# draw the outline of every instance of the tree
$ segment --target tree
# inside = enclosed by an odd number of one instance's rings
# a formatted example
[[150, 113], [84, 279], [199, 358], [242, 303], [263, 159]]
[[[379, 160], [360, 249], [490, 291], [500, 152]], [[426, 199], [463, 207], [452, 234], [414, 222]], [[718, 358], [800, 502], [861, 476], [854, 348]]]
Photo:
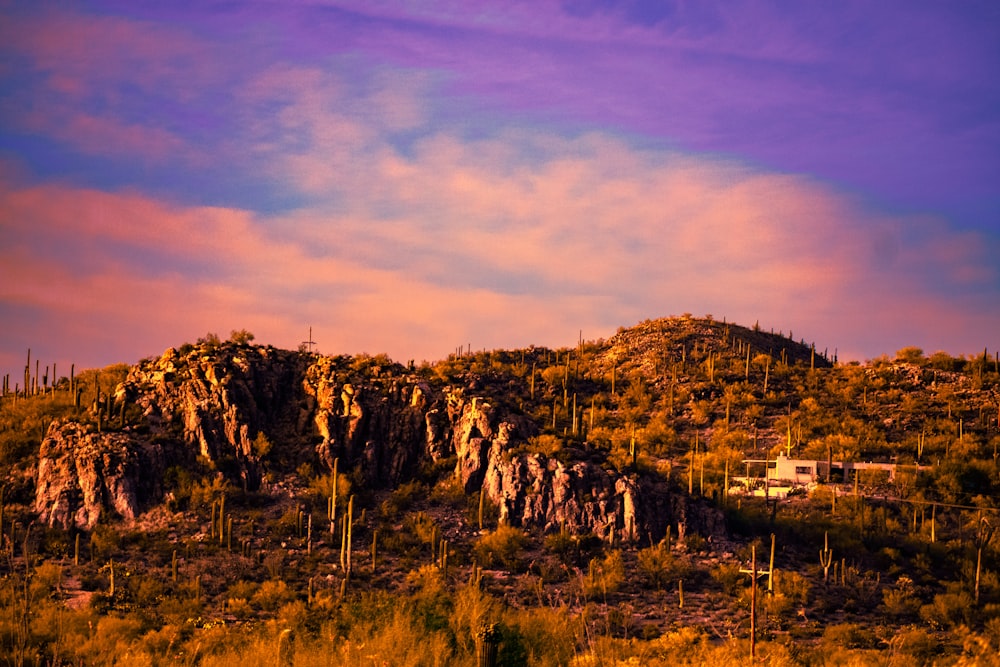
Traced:
[[255, 338], [254, 334], [245, 329], [231, 330], [230, 341], [238, 345], [243, 345], [250, 344]]
[[898, 361], [910, 363], [917, 365], [923, 365], [927, 360], [923, 355], [923, 351], [921, 348], [913, 346], [909, 346], [901, 349], [896, 352], [896, 360]]

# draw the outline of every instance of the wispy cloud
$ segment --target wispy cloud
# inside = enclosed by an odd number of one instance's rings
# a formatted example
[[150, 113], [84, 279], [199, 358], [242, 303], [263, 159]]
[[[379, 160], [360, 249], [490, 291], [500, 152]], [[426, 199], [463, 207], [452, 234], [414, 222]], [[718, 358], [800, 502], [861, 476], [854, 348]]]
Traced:
[[[638, 149], [619, 139], [594, 133], [561, 139], [536, 132], [507, 130], [502, 137], [472, 141], [440, 134], [425, 139], [406, 157], [384, 144], [375, 152], [382, 158], [363, 171], [369, 183], [323, 170], [304, 179], [302, 172], [286, 171], [289, 180], [309, 189], [336, 188], [340, 213], [326, 212], [325, 203], [274, 217], [238, 210], [163, 204], [139, 194], [113, 194], [56, 186], [5, 189], [0, 204], [18, 223], [6, 225], [4, 261], [9, 267], [30, 264], [29, 280], [3, 287], [2, 301], [27, 305], [69, 322], [106, 321], [109, 336], [142, 322], [148, 337], [137, 337], [134, 345], [173, 344], [208, 331], [246, 327], [279, 344], [294, 345], [309, 324], [333, 338], [337, 351], [386, 351], [398, 358], [437, 358], [465, 341], [488, 347], [529, 343], [562, 344], [579, 328], [598, 336], [645, 317], [688, 311], [776, 323], [861, 357], [871, 348], [873, 337], [935, 347], [936, 341], [955, 340], [954, 330], [975, 326], [963, 340], [972, 347], [986, 334], [970, 307], [954, 308], [955, 295], [998, 280], [981, 242], [974, 234], [955, 235], [944, 225], [924, 222], [918, 239], [899, 232], [913, 223], [879, 215], [839, 192], [805, 178], [764, 173], [734, 164], [674, 153]], [[328, 109], [301, 119], [308, 126], [323, 126]], [[320, 154], [305, 152], [288, 159], [323, 162]], [[368, 159], [370, 145], [346, 158]], [[151, 350], [132, 349], [133, 358]]]
[[[911, 344], [960, 352], [998, 345], [1000, 282], [997, 239], [984, 231], [963, 230], [917, 203], [891, 207], [870, 192], [835, 184], [829, 171], [788, 167], [842, 161], [860, 171], [885, 169], [887, 157], [871, 139], [885, 130], [910, 137], [958, 112], [899, 114], [913, 90], [881, 90], [852, 64], [816, 80], [847, 37], [826, 31], [821, 39], [803, 43], [792, 19], [716, 11], [686, 17], [679, 7], [664, 15], [548, 3], [468, 11], [465, 5], [304, 4], [279, 16], [282, 32], [252, 30], [268, 16], [237, 17], [235, 26], [212, 14], [199, 24], [57, 12], [18, 14], [0, 32], [16, 69], [5, 69], [2, 110], [13, 131], [65, 148], [72, 159], [47, 164], [44, 150], [0, 164], [0, 267], [17, 280], [0, 280], [0, 366], [16, 367], [23, 347], [41, 344], [53, 354], [68, 343], [101, 364], [110, 352], [127, 361], [210, 332], [249, 327], [263, 340], [294, 348], [312, 325], [326, 352], [387, 352], [399, 359], [439, 358], [463, 342], [478, 347], [572, 343], [579, 328], [595, 338], [647, 317], [689, 312], [784, 328], [859, 359]], [[934, 69], [929, 86], [961, 87], [967, 79]], [[869, 124], [848, 132], [859, 107]]]

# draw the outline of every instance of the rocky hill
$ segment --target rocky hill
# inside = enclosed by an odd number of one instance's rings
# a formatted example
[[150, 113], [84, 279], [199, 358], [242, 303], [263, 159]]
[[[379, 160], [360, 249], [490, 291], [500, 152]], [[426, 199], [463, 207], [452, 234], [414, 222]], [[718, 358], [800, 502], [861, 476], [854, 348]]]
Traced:
[[[510, 406], [517, 394], [494, 400], [497, 385], [524, 380], [500, 370], [461, 372], [446, 382], [384, 360], [325, 357], [258, 346], [227, 344], [193, 347], [184, 353], [174, 349], [133, 366], [106, 406], [103, 429], [71, 420], [53, 422], [40, 447], [34, 507], [43, 523], [89, 530], [106, 514], [129, 521], [164, 499], [163, 473], [169, 465], [207, 464], [247, 491], [259, 489], [265, 469], [287, 472], [306, 462], [329, 474], [338, 460], [341, 470], [353, 470], [366, 486], [389, 489], [412, 479], [421, 466], [446, 461], [467, 493], [484, 492], [505, 523], [548, 531], [561, 529], [594, 534], [607, 541], [657, 540], [677, 521], [707, 535], [724, 533], [718, 512], [671, 490], [657, 476], [609, 466], [606, 452], [588, 447], [583, 438], [557, 456], [530, 450], [543, 427], [527, 414]], [[253, 447], [261, 435], [273, 445], [266, 455]], [[620, 343], [612, 342], [598, 363], [613, 358]]]
[[[933, 656], [979, 660], [1000, 650], [1000, 549], [992, 529], [1000, 520], [1000, 354], [959, 357], [904, 347], [895, 356], [848, 364], [788, 334], [686, 315], [648, 321], [572, 348], [461, 351], [433, 364], [403, 366], [383, 356], [328, 356], [208, 337], [126, 367], [110, 367], [48, 382], [34, 395], [0, 395], [0, 611], [0, 658], [29, 664], [114, 664], [116, 655], [141, 655], [148, 664], [229, 664], [260, 640], [271, 664], [276, 645], [285, 663], [328, 661], [333, 636], [342, 664], [368, 664], [384, 632], [386, 655], [399, 656], [401, 637], [413, 637], [415, 657], [440, 638], [442, 662], [417, 657], [404, 664], [468, 664], [487, 620], [505, 623], [502, 664], [636, 664], [730, 662], [743, 655], [750, 625], [750, 558], [771, 564], [757, 626], [777, 664], [822, 664], [821, 655], [856, 664], [883, 664], [888, 657], [919, 663]], [[754, 494], [748, 459], [773, 461], [780, 455], [805, 461], [893, 462], [899, 474], [859, 473], [850, 480], [818, 479], [785, 498]], [[64, 638], [38, 630], [40, 614], [70, 618]], [[94, 624], [113, 648], [69, 635]]]

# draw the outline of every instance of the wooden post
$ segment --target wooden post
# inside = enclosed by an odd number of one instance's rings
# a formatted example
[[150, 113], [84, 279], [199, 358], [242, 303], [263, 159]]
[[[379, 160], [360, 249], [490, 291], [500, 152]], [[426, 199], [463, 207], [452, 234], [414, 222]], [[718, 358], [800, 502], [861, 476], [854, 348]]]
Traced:
[[756, 654], [756, 614], [757, 582], [758, 573], [756, 561], [756, 543], [751, 546], [751, 567], [748, 569], [741, 569], [740, 572], [750, 574], [751, 578], [751, 596], [750, 619], [750, 659], [752, 664], [755, 660]]
[[773, 577], [774, 567], [775, 545], [775, 534], [771, 533], [771, 543], [769, 563], [769, 568], [767, 572], [768, 580], [768, 593], [773, 593]]

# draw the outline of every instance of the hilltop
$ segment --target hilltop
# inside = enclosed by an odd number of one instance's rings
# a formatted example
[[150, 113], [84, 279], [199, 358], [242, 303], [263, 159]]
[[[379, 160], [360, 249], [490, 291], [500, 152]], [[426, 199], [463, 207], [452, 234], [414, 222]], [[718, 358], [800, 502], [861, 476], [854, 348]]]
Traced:
[[[904, 347], [895, 358], [848, 364], [784, 333], [684, 315], [648, 321], [572, 348], [463, 351], [434, 364], [399, 364], [384, 356], [327, 356], [254, 344], [245, 331], [226, 342], [210, 336], [138, 362], [36, 383], [37, 395], [0, 397], [0, 460], [5, 465], [3, 509], [4, 585], [11, 656], [108, 662], [107, 646], [74, 645], [73, 624], [94, 623], [108, 631], [105, 641], [151, 662], [179, 658], [208, 665], [256, 642], [283, 647], [284, 656], [306, 665], [328, 636], [337, 636], [344, 665], [363, 660], [350, 641], [378, 644], [403, 612], [415, 642], [439, 642], [441, 660], [462, 664], [475, 649], [475, 632], [486, 622], [501, 623], [505, 664], [577, 664], [586, 655], [675, 659], [675, 651], [710, 659], [746, 650], [749, 617], [747, 565], [752, 544], [764, 555], [775, 537], [774, 576], [757, 620], [772, 654], [793, 662], [832, 648], [879, 660], [943, 650], [957, 660], [973, 635], [988, 652], [1000, 643], [1000, 568], [992, 534], [1000, 485], [1000, 357], [961, 358]], [[787, 500], [733, 495], [743, 460], [779, 457], [893, 462], [901, 467], [893, 479], [873, 474], [838, 485], [821, 479]], [[67, 630], [60, 637], [14, 630], [43, 613], [66, 615]], [[379, 601], [381, 593], [405, 600], [395, 616]], [[222, 643], [210, 653], [200, 647], [210, 634]], [[372, 623], [362, 626], [351, 611], [361, 606]], [[282, 630], [294, 630], [296, 642], [281, 644]]]

